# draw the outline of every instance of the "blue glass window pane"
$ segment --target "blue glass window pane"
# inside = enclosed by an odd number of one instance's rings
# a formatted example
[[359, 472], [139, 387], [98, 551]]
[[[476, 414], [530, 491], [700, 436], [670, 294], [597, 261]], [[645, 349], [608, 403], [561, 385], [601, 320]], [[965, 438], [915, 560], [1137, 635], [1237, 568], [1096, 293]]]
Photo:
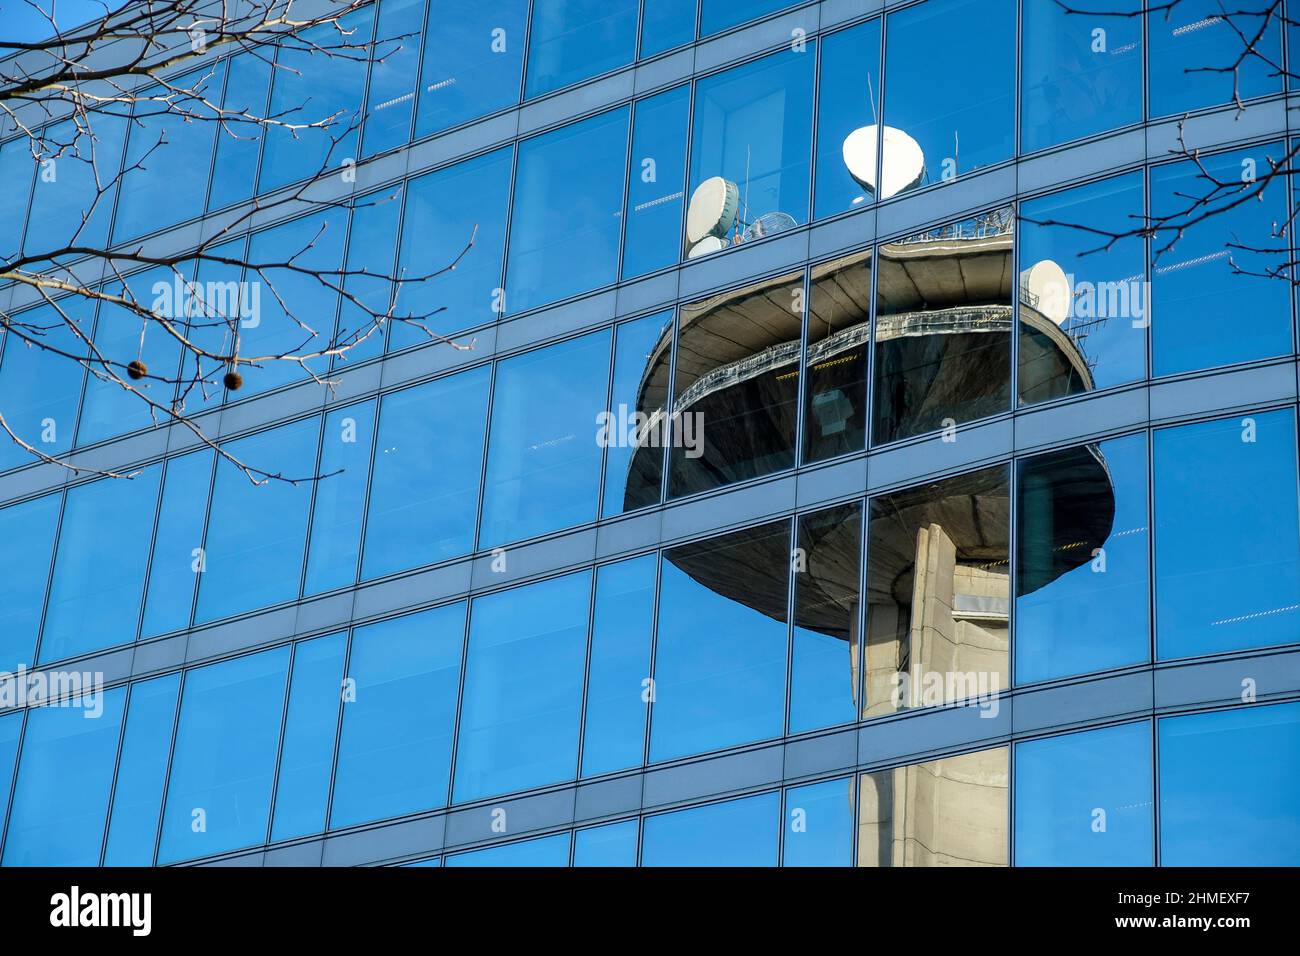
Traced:
[[[672, 311], [668, 311], [618, 325], [606, 449], [603, 517], [659, 503], [663, 468], [662, 442], [654, 441], [662, 433], [663, 393], [655, 394], [646, 384], [650, 377], [650, 365], [671, 352]], [[654, 429], [648, 427], [652, 421], [659, 423]]]
[[1017, 866], [1153, 866], [1153, 781], [1150, 723], [1143, 722], [1025, 742], [1017, 745], [1016, 762], [1015, 839]]
[[574, 836], [573, 867], [636, 867], [637, 860], [638, 820], [629, 820], [614, 824], [577, 830]]
[[[398, 290], [394, 315], [420, 321], [424, 328], [440, 336], [494, 321], [501, 308], [501, 286], [512, 157], [508, 147], [410, 181], [398, 268], [404, 279], [426, 278], [418, 282], [404, 282]], [[431, 341], [428, 333], [400, 322], [392, 324], [390, 350]]]
[[17, 754], [24, 718], [23, 712], [12, 712], [0, 718], [0, 801], [0, 805], [7, 807], [9, 803]]
[[[129, 240], [199, 216], [205, 207], [218, 114], [204, 103], [221, 97], [222, 77], [215, 73], [199, 72], [176, 80], [174, 88], [189, 92], [180, 96], [159, 86], [147, 90], [135, 101], [113, 228], [114, 242]], [[227, 170], [217, 169], [217, 176], [227, 176]]]
[[28, 211], [33, 173], [30, 151], [30, 141], [24, 136], [20, 136], [0, 145], [0, 181], [10, 184], [10, 188], [0, 193], [0, 261], [8, 260], [20, 251]]
[[168, 788], [159, 855], [160, 863], [196, 858], [263, 843], [266, 838], [290, 649], [286, 646], [191, 670], [186, 672]]
[[368, 482], [374, 429], [375, 404], [374, 400], [331, 412], [325, 419], [319, 473], [324, 477], [316, 483], [304, 594], [313, 594], [351, 584], [356, 580], [362, 519]]
[[642, 765], [643, 756], [651, 641], [653, 625], [655, 557], [648, 555], [597, 569], [595, 608], [592, 630], [582, 767], [584, 777]]
[[353, 690], [355, 699], [345, 699], [342, 730], [330, 822], [336, 828], [442, 806], [446, 803], [464, 632], [465, 604], [459, 603], [359, 628], [355, 631], [345, 690]]
[[[845, 160], [845, 144], [848, 137], [863, 128], [879, 127], [879, 109], [880, 19], [875, 19], [849, 29], [830, 34], [822, 40], [817, 128], [816, 181], [814, 200], [814, 218], [821, 218], [875, 202], [874, 192], [867, 184], [875, 182], [875, 146], [871, 146], [871, 169], [850, 169]], [[869, 130], [873, 143], [878, 137], [876, 130]], [[853, 152], [855, 163], [864, 154]]]
[[510, 236], [506, 307], [512, 314], [612, 283], [617, 275], [626, 161], [628, 110], [622, 107], [520, 143]]
[[[295, 362], [274, 359], [279, 355], [305, 355], [325, 350], [334, 334], [340, 270], [343, 266], [346, 214], [343, 210], [326, 210], [255, 234], [251, 239], [248, 263], [265, 267], [245, 271], [246, 286], [241, 290], [239, 352], [242, 358], [265, 359], [258, 367], [244, 367], [241, 371], [245, 383], [236, 398], [305, 377], [306, 372]], [[320, 358], [307, 364], [319, 374], [328, 367], [328, 359]], [[247, 306], [241, 296], [248, 295]]]
[[[256, 183], [263, 128], [254, 122], [228, 122], [217, 134], [214, 168], [208, 199], [208, 208], [215, 210], [252, 197]], [[268, 117], [267, 100], [273, 67], [268, 58], [251, 53], [232, 57], [215, 68], [217, 78], [227, 74], [222, 108], [254, 117]]]
[[1300, 537], [1298, 533], [1295, 412], [1287, 409], [1155, 431], [1154, 443], [1156, 611], [1158, 660], [1294, 642], [1300, 597]]
[[779, 832], [780, 794], [774, 792], [645, 818], [642, 857], [642, 866], [685, 866], [700, 867], [747, 866], [776, 866]]
[[551, 836], [447, 856], [444, 865], [450, 867], [566, 867], [568, 863], [570, 836], [567, 832]]
[[795, 608], [791, 673], [790, 733], [797, 733], [854, 720], [856, 709], [858, 668], [858, 631], [861, 555], [861, 506], [854, 504], [803, 515], [799, 520], [796, 559], [794, 563]]
[[[248, 236], [242, 236], [208, 250], [211, 256], [200, 263], [195, 273], [196, 289], [199, 294], [190, 304], [189, 312], [183, 325], [184, 334], [202, 350], [212, 355], [223, 356], [231, 352], [230, 342], [232, 333], [244, 321], [260, 321], [262, 287], [246, 284], [242, 266], [212, 260], [223, 257], [240, 263], [247, 260]], [[177, 400], [179, 407], [190, 415], [221, 405], [226, 394], [222, 379], [229, 369], [227, 364], [213, 359], [201, 358], [192, 352], [183, 353]], [[265, 371], [245, 368], [239, 374], [252, 373], [260, 378]], [[256, 390], [260, 383], [249, 387]], [[254, 308], [254, 293], [258, 297]]]
[[[917, 171], [907, 150], [886, 152], [882, 166], [883, 198], [906, 187], [917, 172], [920, 184], [938, 183], [1009, 158], [1014, 151], [1016, 6], [1013, 0], [931, 0], [891, 14], [887, 28], [884, 123], [914, 139], [921, 149], [923, 168]], [[971, 64], [971, 37], [979, 37], [978, 67], [960, 68], [960, 82], [941, 86], [945, 95], [936, 95], [936, 64]]]
[[766, 15], [793, 5], [798, 0], [703, 0], [701, 19], [700, 36], [706, 37], [731, 27]]
[[176, 709], [179, 675], [173, 674], [132, 685], [115, 788], [104, 863], [109, 866], [147, 866], [153, 863]]
[[744, 229], [762, 216], [768, 232], [807, 221], [809, 201], [809, 167], [812, 152], [811, 127], [815, 56], [814, 46], [810, 41], [803, 50], [786, 50], [700, 80], [696, 86], [689, 185], [693, 192], [703, 181], [720, 176], [737, 187], [739, 201], [738, 220], [727, 236], [732, 243], [745, 240]]
[[663, 552], [650, 755], [654, 762], [779, 736], [784, 723], [787, 641], [786, 608], [790, 546], [788, 522], [777, 522]]
[[282, 840], [321, 832], [325, 828], [326, 812], [342, 694], [347, 634], [341, 633], [300, 643], [295, 646], [289, 697], [276, 788], [272, 840]]
[[486, 366], [382, 397], [361, 576], [366, 579], [451, 558], [471, 551], [481, 469], [489, 370]]
[[[1280, 16], [1272, 0], [1244, 0], [1226, 5], [1218, 0], [1188, 0], [1169, 9], [1152, 9], [1147, 15], [1150, 113], [1154, 118], [1233, 102], [1234, 91], [1242, 100], [1281, 91], [1281, 80], [1272, 64], [1282, 63]], [[1266, 29], [1254, 47], [1258, 54], [1241, 57], [1246, 45], [1238, 31], [1253, 39], [1265, 25], [1265, 14], [1268, 18]], [[1230, 10], [1231, 17], [1221, 15]]]
[[531, 98], [607, 72], [632, 61], [635, 51], [639, 0], [534, 0], [529, 33], [530, 40], [525, 97]]
[[364, 50], [346, 49], [349, 44], [370, 44], [373, 8], [365, 7], [343, 17], [337, 25], [328, 23], [305, 30], [294, 44], [281, 45], [274, 75], [270, 103], [270, 116], [292, 115], [296, 124], [318, 124], [311, 128], [292, 131], [277, 125], [266, 130], [259, 190], [263, 193], [293, 182], [340, 168], [345, 161], [356, 161], [356, 131], [369, 61]]
[[42, 613], [62, 495], [56, 493], [0, 510], [0, 540], [8, 543], [0, 552], [0, 671], [12, 672], [20, 665], [30, 666], [33, 662]]
[[[1117, 241], [1108, 250], [1103, 232], [1124, 233], [1133, 227], [1133, 213], [1144, 208], [1142, 173], [1135, 172], [1021, 203], [1018, 241], [1020, 260], [1020, 342], [1018, 385], [1021, 402], [1032, 403], [1136, 381], [1146, 378], [1146, 333], [1150, 296], [1145, 277], [1145, 243], [1135, 236]], [[1065, 275], [1065, 283], [1038, 278], [1054, 262]], [[1062, 345], [1060, 330], [1070, 338]]]
[[1149, 660], [1148, 495], [1147, 442], [1143, 433], [1019, 461], [1016, 627], [1016, 680], [1021, 684], [1119, 667]]
[[642, 4], [641, 38], [639, 56], [645, 58], [692, 41], [695, 37], [695, 27], [697, 0], [646, 0]]
[[141, 634], [143, 638], [189, 626], [199, 569], [211, 476], [213, 452], [204, 451], [167, 461], [156, 536], [150, 557], [149, 580], [144, 609]]
[[685, 202], [686, 142], [689, 120], [690, 96], [689, 84], [637, 102], [634, 108], [632, 156], [628, 172], [627, 225], [624, 241], [622, 274], [625, 279], [642, 275], [677, 263]]
[[387, 329], [392, 323], [388, 317], [395, 297], [400, 291], [392, 280], [396, 275], [394, 265], [404, 185], [400, 184], [392, 188], [371, 194], [355, 202], [349, 231], [346, 264], [347, 275], [343, 278], [344, 294], [340, 298], [336, 337], [338, 347], [347, 349], [333, 359], [336, 369], [384, 354]]
[[528, 0], [500, 0], [490, 5], [474, 0], [431, 0], [426, 29], [417, 120], [418, 138], [518, 103], [528, 9]]
[[1090, 16], [1069, 13], [1066, 5], [1028, 1], [1022, 4], [1021, 39], [1022, 64], [1021, 91], [1021, 150], [1030, 152], [1142, 121], [1142, 27], [1139, 0], [1108, 0], [1087, 6]]
[[66, 500], [43, 630], [39, 658], [44, 663], [135, 640], [139, 620], [161, 469], [153, 466], [131, 480], [107, 478], [69, 489]]
[[473, 604], [456, 762], [454, 801], [458, 803], [573, 779], [576, 769], [591, 575], [583, 572], [481, 597]]
[[1162, 719], [1159, 723], [1160, 860], [1163, 866], [1293, 866], [1300, 862], [1300, 820], [1294, 811], [1300, 800], [1300, 703], [1291, 703]]
[[[6, 317], [6, 329], [0, 336], [3, 352], [0, 356], [0, 412], [12, 433], [44, 455], [59, 456], [72, 446], [84, 373], [80, 363], [65, 356], [84, 356], [86, 351], [66, 322], [75, 322], [83, 334], [90, 338], [94, 308], [86, 300], [75, 296]], [[7, 431], [0, 434], [0, 471], [37, 461], [35, 456], [12, 441]]]
[[109, 12], [115, 12], [125, 6], [125, 0], [56, 0], [34, 0], [34, 2], [6, 7], [6, 41], [38, 42], [56, 36], [56, 31], [63, 36], [83, 35], [91, 30], [74, 29], [102, 20]]
[[[1173, 216], [1173, 229], [1211, 212], [1211, 217], [1188, 227], [1171, 249], [1164, 250], [1174, 234], [1166, 231], [1152, 239], [1152, 365], [1155, 376], [1223, 366], [1292, 352], [1290, 292], [1286, 282], [1260, 275], [1240, 275], [1237, 270], [1259, 273], [1273, 267], [1285, 256], [1286, 238], [1274, 236], [1275, 224], [1287, 219], [1285, 189], [1269, 188], [1243, 204], [1238, 189], [1219, 190], [1204, 180], [1195, 161], [1155, 167], [1151, 171], [1151, 216]], [[1268, 171], [1270, 159], [1279, 163], [1285, 151], [1276, 143], [1198, 159], [1209, 175], [1234, 184], [1252, 168]], [[1251, 315], [1251, 322], [1224, 323], [1224, 315]], [[1228, 248], [1235, 243], [1273, 252]], [[1198, 205], [1198, 200], [1216, 193], [1214, 201]]]
[[6, 833], [3, 862], [7, 866], [98, 866], [126, 694], [124, 688], [114, 688], [74, 702], [75, 706], [57, 705], [30, 709]]
[[[201, 575], [196, 620], [207, 621], [290, 600], [298, 596], [311, 498], [311, 481], [300, 481], [295, 485], [281, 479], [255, 486], [244, 472], [224, 459], [218, 462], [205, 544], [205, 566]], [[281, 427], [231, 443], [226, 449], [238, 460], [289, 479], [312, 477], [320, 422], [314, 418]]]
[[[168, 411], [172, 405], [180, 357], [180, 343], [154, 320], [147, 320], [128, 308], [106, 301], [99, 304], [94, 343], [104, 362], [113, 363], [107, 368], [92, 358], [77, 428], [77, 446], [82, 446], [146, 427], [170, 422]], [[170, 268], [158, 268], [135, 274], [122, 283], [110, 283], [106, 291], [169, 319], [181, 318], [186, 297], [183, 283], [188, 280], [189, 272], [179, 275]], [[146, 378], [131, 380], [125, 366], [136, 359], [146, 365]], [[138, 394], [128, 390], [121, 383], [129, 384]], [[114, 376], [106, 381], [101, 375]]]
[[498, 363], [493, 393], [492, 418], [479, 543], [482, 548], [519, 540], [589, 521], [597, 518], [602, 451], [597, 435], [599, 416], [607, 400], [611, 333], [607, 330], [513, 357]]
[[103, 245], [107, 239], [116, 183], [120, 171], [127, 121], [124, 116], [93, 114], [79, 120], [76, 128], [67, 123], [57, 124], [41, 134], [42, 159], [37, 165], [23, 253], [29, 257], [55, 251], [69, 245], [90, 246]]
[[419, 63], [421, 31], [425, 12], [425, 0], [381, 0], [373, 49], [363, 137], [363, 155], [370, 156], [409, 142]]
[[785, 831], [781, 865], [789, 867], [829, 866], [852, 866], [852, 856], [854, 804], [854, 780], [850, 777], [791, 789], [786, 792]]

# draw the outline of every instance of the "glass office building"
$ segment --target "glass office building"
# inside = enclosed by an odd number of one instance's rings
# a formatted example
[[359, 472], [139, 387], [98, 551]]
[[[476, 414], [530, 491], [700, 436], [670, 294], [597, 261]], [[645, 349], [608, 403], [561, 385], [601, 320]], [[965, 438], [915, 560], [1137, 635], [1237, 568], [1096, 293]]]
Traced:
[[[418, 36], [373, 65], [284, 49], [280, 70], [251, 55], [215, 56], [205, 86], [214, 101], [360, 118], [340, 144], [318, 130], [241, 140], [155, 115], [103, 120], [98, 161], [132, 170], [83, 223], [91, 182], [48, 184], [12, 128], [0, 140], [0, 256], [44, 248], [79, 227], [91, 242], [189, 250], [224, 216], [342, 162], [322, 186], [337, 203], [257, 221], [227, 247], [255, 259], [306, 245], [319, 268], [443, 273], [396, 293], [450, 347], [397, 322], [328, 369], [332, 390], [292, 367], [248, 369], [239, 392], [169, 396], [242, 459], [306, 482], [257, 485], [182, 427], [153, 423], [146, 407], [62, 358], [3, 341], [0, 411], [46, 453], [133, 479], [91, 478], [0, 446], [0, 671], [0, 770], [3, 865], [920, 865], [1300, 865], [1300, 607], [1295, 300], [1284, 263], [1294, 254], [1287, 179], [1188, 228], [1172, 250], [1158, 237], [1098, 243], [1145, 213], [1175, 213], [1201, 171], [1175, 156], [1180, 128], [1206, 170], [1229, 181], [1287, 156], [1292, 114], [1284, 79], [1252, 58], [1239, 75], [1240, 112], [1230, 74], [1186, 68], [1230, 64], [1233, 42], [1210, 0], [1145, 17], [1068, 16], [1052, 0], [643, 0], [385, 0], [349, 15], [362, 37]], [[105, 343], [133, 349], [140, 330], [78, 296], [54, 306], [10, 285], [0, 307], [31, 322], [63, 306]], [[350, 298], [283, 276], [295, 305], [325, 337], [364, 323]], [[302, 335], [265, 297], [252, 348], [271, 352]], [[91, 706], [44, 706], [14, 688], [71, 686], [84, 675], [96, 689]], [[1279, 62], [1300, 56], [1273, 19], [1259, 42]], [[180, 349], [156, 336], [144, 345], [150, 367], [177, 367]], [[149, 290], [158, 273], [91, 278]], [[163, 131], [167, 161], [132, 168]], [[205, 265], [195, 282], [240, 280]], [[394, 294], [358, 281], [354, 296]]]

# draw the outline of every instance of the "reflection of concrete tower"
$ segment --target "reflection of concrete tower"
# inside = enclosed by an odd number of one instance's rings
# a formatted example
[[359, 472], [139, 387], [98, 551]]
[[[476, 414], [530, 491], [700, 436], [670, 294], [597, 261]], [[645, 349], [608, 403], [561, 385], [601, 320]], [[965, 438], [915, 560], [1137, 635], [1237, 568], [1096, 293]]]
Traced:
[[868, 534], [870, 545], [868, 566], [865, 717], [887, 714], [898, 708], [953, 702], [996, 693], [1007, 683], [1009, 578], [1009, 488], [1006, 469], [999, 466], [873, 500]]
[[1003, 747], [863, 775], [861, 779], [858, 866], [1007, 866], [1008, 750]]
[[[1009, 503], [1005, 472], [994, 469], [913, 491], [909, 504], [891, 494], [897, 512], [891, 521], [872, 521], [865, 712], [882, 713], [890, 708], [892, 675], [914, 668], [996, 672], [1005, 680], [1008, 603]], [[789, 306], [800, 277], [768, 279], [682, 307], [679, 318], [674, 396], [669, 395], [673, 329], [652, 348], [640, 383], [636, 410], [654, 421], [696, 411], [704, 420], [703, 454], [697, 459], [670, 453], [671, 493], [689, 494], [793, 465], [802, 316]], [[881, 246], [879, 255], [877, 365], [905, 369], [905, 391], [916, 399], [895, 410], [917, 426], [948, 414], [951, 407], [1005, 404], [1012, 316], [1012, 225], [1009, 214], [1001, 213]], [[694, 565], [682, 569], [713, 590], [783, 621], [788, 554], [768, 546], [746, 569]], [[812, 308], [833, 300], [861, 311], [860, 319], [809, 347], [821, 364], [866, 345], [871, 328], [866, 308], [872, 262], [869, 255], [843, 260], [816, 282]], [[856, 595], [856, 535], [823, 530], [816, 559], [810, 562], [808, 587], [822, 590], [833, 613], [817, 630], [847, 641], [856, 637], [839, 626], [845, 595]], [[1050, 345], [1039, 364], [1087, 376], [1087, 364], [1052, 315], [1023, 303], [1020, 318]], [[655, 444], [637, 448], [628, 466], [625, 497], [630, 508], [658, 495], [662, 449]], [[1094, 450], [1080, 451], [1081, 483], [1067, 494], [1107, 497], [1110, 481]], [[1100, 546], [1109, 531], [1109, 511], [1073, 530], [1081, 541]], [[1038, 581], [1039, 587], [1080, 563], [1091, 547], [1057, 559]], [[1068, 500], [1055, 510], [1068, 513]]]

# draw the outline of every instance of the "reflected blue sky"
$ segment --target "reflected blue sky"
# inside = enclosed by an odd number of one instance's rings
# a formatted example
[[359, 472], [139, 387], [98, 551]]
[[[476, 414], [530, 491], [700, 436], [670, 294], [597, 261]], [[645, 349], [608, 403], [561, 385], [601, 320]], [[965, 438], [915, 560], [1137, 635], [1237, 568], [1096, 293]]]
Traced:
[[1161, 858], [1162, 866], [1286, 866], [1300, 861], [1300, 820], [1295, 811], [1300, 802], [1300, 703], [1292, 703], [1162, 719], [1159, 723]]
[[625, 106], [520, 143], [516, 180], [516, 196], [510, 230], [506, 307], [512, 314], [613, 282], [617, 275], [625, 173], [629, 111]]
[[[1086, 447], [1104, 470], [1101, 482], [1088, 481], [1078, 458], [1049, 455], [1020, 461], [1018, 528], [1019, 579], [1016, 606], [1016, 680], [1018, 685], [1148, 661], [1150, 655], [1148, 566], [1147, 443], [1145, 434], [1136, 434]], [[1041, 564], [1045, 549], [1055, 556], [1070, 551], [1073, 568], [1025, 594], [1025, 564]], [[1113, 508], [1104, 540], [1089, 540], [1081, 550], [1072, 518], [1087, 515], [1101, 522]]]
[[751, 797], [647, 817], [644, 823], [642, 866], [773, 866], [777, 864], [779, 793], [768, 793]]
[[[781, 735], [783, 725], [787, 644], [787, 625], [704, 586], [673, 562], [678, 553], [709, 566], [731, 568], [744, 579], [748, 569], [757, 565], [760, 543], [725, 535], [687, 549], [666, 552], [661, 564], [660, 613], [654, 677], [656, 694], [652, 717], [650, 759], [659, 761]], [[777, 540], [782, 551], [786, 551], [789, 525], [783, 522], [764, 527], [762, 538]]]
[[[1285, 282], [1259, 275], [1244, 275], [1239, 272], [1260, 272], [1278, 265], [1287, 241], [1275, 235], [1275, 225], [1287, 218], [1285, 192], [1277, 182], [1260, 194], [1261, 198], [1240, 203], [1245, 176], [1264, 175], [1285, 154], [1282, 144], [1272, 143], [1199, 159], [1205, 174], [1191, 161], [1156, 167], [1150, 171], [1152, 216], [1174, 216], [1172, 226], [1188, 226], [1173, 248], [1160, 253], [1173, 234], [1167, 231], [1152, 240], [1152, 373], [1159, 376], [1265, 358], [1292, 351], [1292, 328], [1289, 291]], [[1270, 253], [1229, 248], [1231, 243], [1278, 251]], [[1212, 217], [1193, 225], [1188, 220], [1201, 217], [1204, 209], [1217, 210]], [[1250, 320], [1225, 323], [1224, 315], [1250, 316]], [[1204, 175], [1231, 185], [1221, 192]], [[1217, 198], [1202, 208], [1195, 203], [1213, 194]]]
[[171, 674], [132, 685], [113, 792], [112, 806], [104, 855], [105, 866], [147, 866], [153, 863], [180, 685], [180, 674]]
[[643, 760], [645, 727], [648, 710], [645, 691], [650, 672], [653, 629], [655, 559], [652, 554], [597, 568], [595, 604], [587, 682], [582, 774], [588, 776], [639, 766]]
[[192, 670], [187, 674], [168, 781], [158, 862], [167, 863], [229, 851], [264, 842], [266, 838], [290, 650], [287, 646]]
[[577, 830], [574, 835], [574, 866], [633, 867], [637, 862], [638, 820], [630, 820], [608, 825]]
[[464, 629], [465, 605], [460, 603], [356, 629], [347, 674], [355, 684], [355, 700], [345, 700], [330, 820], [335, 828], [444, 805], [447, 795]]
[[[1232, 102], [1234, 91], [1234, 75], [1231, 69], [1243, 48], [1242, 34], [1253, 38], [1265, 23], [1261, 16], [1234, 16], [1229, 20], [1220, 14], [1263, 13], [1275, 5], [1269, 0], [1237, 0], [1229, 5], [1216, 0], [1184, 0], [1169, 11], [1152, 9], [1147, 15], [1150, 51], [1149, 79], [1150, 113], [1154, 118]], [[1236, 74], [1237, 92], [1244, 99], [1281, 90], [1281, 80], [1268, 62], [1281, 63], [1281, 27], [1276, 10], [1256, 47], [1262, 56], [1244, 56]]]
[[[1029, 1], [1021, 3], [1021, 149], [1026, 153], [1142, 121], [1142, 19], [1134, 14], [1142, 9], [1141, 0], [1102, 0], [1076, 5]], [[1070, 14], [1069, 9], [1087, 12]]]
[[568, 780], [576, 775], [591, 574], [583, 572], [479, 598], [473, 603], [456, 760], [454, 799], [460, 802]]
[[125, 688], [118, 688], [102, 693], [102, 714], [88, 720], [89, 712], [79, 707], [37, 707], [29, 714], [9, 814], [3, 858], [4, 866], [98, 866], [113, 776], [115, 752], [126, 699]]
[[606, 404], [612, 331], [605, 330], [499, 362], [496, 373], [478, 547], [488, 548], [590, 521], [597, 517], [603, 451], [597, 439], [597, 416]]
[[[916, 139], [924, 158], [925, 183], [935, 183], [1011, 157], [1014, 147], [1015, 0], [932, 0], [891, 14], [888, 25], [884, 122]], [[888, 170], [889, 155], [883, 165]]]
[[1056, 736], [1016, 745], [1015, 864], [1021, 866], [1151, 866], [1153, 862], [1153, 789], [1151, 724], [1145, 721], [1092, 731]]
[[447, 856], [443, 865], [449, 867], [563, 867], [568, 865], [570, 836], [567, 832], [551, 836]]
[[1287, 409], [1155, 431], [1154, 445], [1156, 610], [1158, 658], [1170, 659], [1295, 641], [1296, 616], [1300, 613], [1300, 533], [1297, 529], [1297, 495], [1295, 413]]
[[854, 778], [849, 777], [786, 790], [782, 866], [852, 866], [854, 798]]

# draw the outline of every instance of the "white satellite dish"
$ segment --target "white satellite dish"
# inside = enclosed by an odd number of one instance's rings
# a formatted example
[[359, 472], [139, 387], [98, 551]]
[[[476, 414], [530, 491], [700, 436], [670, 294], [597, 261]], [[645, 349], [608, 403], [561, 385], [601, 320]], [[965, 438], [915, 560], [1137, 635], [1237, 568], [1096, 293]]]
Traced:
[[694, 246], [709, 236], [721, 237], [726, 235], [735, 222], [739, 207], [739, 190], [737, 185], [716, 175], [704, 181], [694, 190], [688, 206], [686, 228], [688, 241]]
[[876, 187], [877, 126], [873, 124], [855, 129], [844, 141], [842, 148], [844, 162], [851, 175], [860, 185], [876, 194], [881, 199], [887, 199], [919, 184], [924, 177], [925, 167], [923, 152], [916, 140], [901, 130], [887, 126], [883, 127], [883, 160], [880, 189]]
[[719, 251], [727, 247], [729, 243], [725, 238], [709, 235], [691, 246], [687, 254], [687, 259], [692, 259]]
[[760, 216], [748, 225], [744, 230], [742, 236], [742, 241], [750, 241], [768, 236], [797, 227], [797, 223], [792, 216], [783, 212], [770, 212]]
[[1029, 305], [1060, 326], [1069, 317], [1072, 292], [1069, 279], [1061, 267], [1053, 260], [1043, 259], [1021, 273], [1021, 290], [1029, 294]]

